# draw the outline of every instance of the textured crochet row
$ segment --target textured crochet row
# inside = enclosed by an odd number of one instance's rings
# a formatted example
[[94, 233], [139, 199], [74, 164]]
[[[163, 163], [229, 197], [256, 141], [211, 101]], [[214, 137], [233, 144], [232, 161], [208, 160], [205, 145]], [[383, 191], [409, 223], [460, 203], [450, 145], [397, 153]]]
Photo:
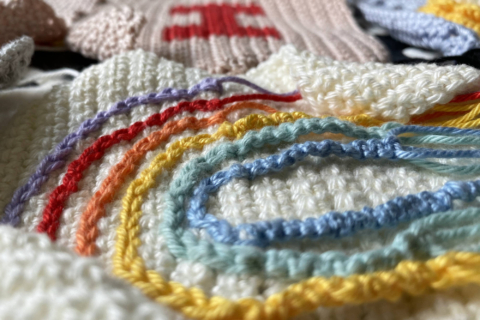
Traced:
[[[290, 46], [285, 46], [275, 55], [255, 70], [250, 71], [247, 75], [254, 75], [275, 72], [275, 68], [279, 69], [278, 73], [285, 73], [284, 66], [289, 68], [290, 76], [288, 80], [293, 86], [297, 86], [304, 99], [309, 103], [314, 114], [348, 115], [364, 113], [373, 117], [406, 122], [414, 115], [423, 114], [435, 105], [448, 103], [456, 95], [473, 91], [477, 91], [479, 84], [480, 72], [473, 68], [465, 66], [438, 66], [426, 64], [421, 64], [413, 66], [372, 63], [363, 64], [337, 61], [324, 57], [320, 57], [307, 51], [301, 52]], [[262, 85], [269, 87], [264, 79]]]
[[[91, 146], [84, 151], [81, 156], [74, 161], [68, 166], [67, 173], [63, 178], [63, 182], [51, 194], [43, 215], [43, 219], [38, 228], [39, 232], [47, 232], [51, 238], [55, 239], [61, 214], [70, 195], [78, 190], [78, 183], [84, 173], [94, 161], [103, 157], [106, 151], [114, 145], [125, 140], [130, 141], [147, 127], [160, 125], [173, 116], [182, 111], [192, 111], [196, 110], [213, 111], [220, 109], [229, 103], [257, 99], [261, 99], [275, 101], [292, 102], [299, 99], [299, 95], [278, 96], [266, 94], [251, 95], [235, 96], [221, 100], [201, 100], [189, 103], [185, 102], [166, 110], [162, 113], [152, 115], [145, 121], [135, 123], [127, 129], [120, 129], [107, 136], [101, 137]], [[92, 209], [85, 215], [91, 218], [82, 220], [87, 224], [81, 227], [96, 237], [97, 231], [95, 223], [103, 214], [101, 209], [94, 209], [94, 203], [97, 208], [102, 208], [111, 197], [102, 195], [103, 190], [113, 187], [107, 184], [114, 179], [106, 179], [101, 192], [96, 193], [88, 207]], [[172, 132], [164, 129], [155, 135], [137, 143], [143, 154], [147, 151], [157, 146], [168, 137], [167, 131], [171, 136]], [[348, 117], [345, 119], [366, 125], [376, 124], [376, 121], [367, 117]], [[80, 252], [93, 252], [92, 243], [88, 244], [88, 251], [85, 245], [85, 237], [80, 235], [82, 245], [76, 249]], [[127, 162], [132, 169], [132, 163], [125, 159], [115, 171], [121, 171], [124, 178], [129, 173], [124, 168]], [[423, 166], [428, 166], [434, 170], [445, 172], [446, 168], [438, 164], [418, 163]], [[470, 174], [475, 170], [471, 167], [457, 168], [458, 173]], [[211, 125], [220, 121], [223, 117], [216, 117], [215, 121], [208, 122]], [[136, 162], [142, 155], [135, 154]], [[186, 128], [179, 125], [175, 130]], [[147, 149], [144, 141], [149, 141]], [[192, 123], [191, 129], [196, 128]], [[91, 219], [93, 215], [97, 219]]]

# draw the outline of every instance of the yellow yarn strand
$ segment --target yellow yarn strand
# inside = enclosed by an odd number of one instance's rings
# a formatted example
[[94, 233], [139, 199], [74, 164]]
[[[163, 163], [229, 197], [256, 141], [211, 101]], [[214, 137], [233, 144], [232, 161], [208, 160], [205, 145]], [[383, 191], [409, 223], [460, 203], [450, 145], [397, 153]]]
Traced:
[[438, 112], [460, 112], [465, 111], [467, 113], [459, 117], [450, 120], [438, 121], [439, 122], [431, 121], [433, 122], [425, 121], [422, 125], [435, 126], [455, 127], [465, 129], [478, 127], [480, 124], [480, 119], [477, 119], [480, 113], [480, 103], [477, 102], [472, 104], [462, 105], [464, 104], [457, 105], [453, 104], [449, 105], [440, 105], [435, 107], [434, 110]]
[[478, 5], [469, 3], [463, 3], [453, 0], [428, 0], [426, 5], [420, 8], [419, 7], [419, 11], [437, 16], [464, 26], [473, 30], [480, 35], [480, 8]]
[[[310, 118], [310, 116], [300, 112], [288, 113], [280, 112], [267, 116], [253, 114], [239, 120], [233, 124], [225, 121], [214, 135], [203, 134], [175, 141], [165, 152], [157, 155], [148, 168], [142, 171], [138, 178], [131, 183], [123, 200], [123, 208], [120, 215], [121, 223], [117, 230], [116, 251], [113, 260], [114, 274], [130, 282], [150, 298], [183, 312], [186, 316], [197, 319], [214, 320], [288, 319], [303, 312], [311, 311], [320, 306], [337, 306], [348, 303], [363, 303], [381, 299], [396, 300], [404, 293], [419, 295], [430, 288], [442, 289], [455, 285], [461, 285], [473, 282], [480, 283], [480, 254], [451, 252], [425, 262], [403, 261], [395, 269], [364, 275], [353, 275], [346, 278], [336, 277], [326, 278], [316, 277], [291, 285], [285, 290], [268, 298], [263, 302], [248, 297], [234, 302], [219, 296], [208, 298], [203, 291], [197, 288], [186, 288], [179, 283], [167, 281], [156, 271], [146, 269], [143, 259], [138, 254], [138, 248], [141, 243], [138, 237], [140, 230], [139, 219], [142, 214], [141, 207], [146, 192], [155, 185], [155, 178], [164, 170], [169, 170], [177, 164], [187, 149], [201, 149], [206, 145], [225, 137], [231, 139], [241, 138], [247, 131], [287, 122], [292, 122], [301, 118]], [[364, 117], [360, 116], [355, 120], [364, 121]]]

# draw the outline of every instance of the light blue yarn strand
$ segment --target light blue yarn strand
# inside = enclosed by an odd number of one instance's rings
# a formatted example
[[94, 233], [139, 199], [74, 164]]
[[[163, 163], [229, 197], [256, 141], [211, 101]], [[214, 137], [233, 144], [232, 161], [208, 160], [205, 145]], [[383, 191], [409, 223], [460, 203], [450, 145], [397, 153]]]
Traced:
[[[276, 145], [282, 142], [293, 142], [300, 136], [312, 133], [320, 134], [325, 132], [342, 133], [351, 137], [368, 138], [382, 138], [386, 136], [385, 129], [399, 126], [389, 123], [380, 128], [363, 128], [332, 118], [325, 119], [302, 119], [292, 123], [284, 123], [277, 127], [266, 127], [259, 131], [250, 131], [242, 139], [232, 143], [225, 143], [212, 150], [204, 156], [194, 159], [185, 166], [177, 177], [170, 185], [170, 189], [165, 195], [165, 209], [160, 230], [171, 253], [176, 257], [202, 263], [211, 268], [229, 273], [242, 274], [259, 274], [269, 278], [278, 278], [302, 279], [314, 276], [330, 276], [334, 275], [345, 276], [352, 274], [391, 268], [403, 258], [399, 255], [382, 254], [375, 263], [363, 259], [361, 253], [347, 261], [334, 253], [328, 252], [321, 254], [282, 249], [284, 250], [271, 249], [265, 251], [251, 246], [232, 246], [199, 239], [191, 232], [185, 229], [183, 224], [185, 215], [184, 204], [197, 183], [223, 161], [243, 156], [268, 144]], [[475, 183], [453, 182], [447, 185], [448, 192], [452, 197], [472, 201], [479, 188]], [[405, 196], [413, 205], [404, 208], [404, 214], [410, 214], [410, 210], [426, 211], [420, 205], [429, 206], [428, 200], [432, 200], [432, 193], [424, 192], [417, 196]], [[398, 201], [394, 199], [386, 204], [390, 210], [399, 210], [405, 202], [405, 198]], [[441, 196], [433, 205], [438, 206], [445, 197]], [[451, 207], [451, 203], [444, 203], [445, 210]], [[429, 207], [430, 212], [435, 208]]]
[[[348, 212], [354, 220], [358, 217], [363, 220], [360, 226], [345, 224], [345, 228], [331, 228], [329, 220], [338, 213], [330, 213], [315, 219], [309, 218], [304, 221], [286, 221], [282, 219], [278, 219], [250, 224], [244, 224], [234, 227], [225, 220], [220, 220], [206, 211], [206, 204], [211, 193], [215, 192], [222, 186], [234, 179], [243, 178], [251, 179], [273, 172], [277, 172], [298, 162], [310, 155], [318, 157], [326, 157], [332, 155], [343, 157], [350, 157], [361, 160], [366, 159], [398, 159], [415, 157], [418, 151], [424, 157], [438, 156], [437, 150], [422, 148], [407, 147], [411, 151], [403, 151], [402, 146], [396, 137], [390, 136], [382, 140], [372, 139], [365, 141], [357, 140], [347, 144], [343, 144], [330, 140], [326, 140], [319, 142], [308, 142], [295, 145], [278, 155], [274, 155], [245, 164], [235, 164], [227, 170], [218, 172], [210, 177], [203, 180], [194, 192], [187, 215], [191, 228], [205, 228], [215, 241], [229, 244], [242, 245], [250, 245], [264, 247], [275, 241], [286, 241], [307, 238], [313, 239], [325, 236], [342, 237], [366, 228], [375, 228], [389, 226], [379, 223], [384, 217], [381, 213], [370, 221], [365, 221], [366, 215], [362, 212]], [[479, 150], [441, 150], [442, 158], [454, 158], [458, 155], [464, 156], [480, 157]], [[412, 131], [422, 131], [421, 128], [411, 127]], [[396, 224], [403, 221], [400, 219], [392, 222]], [[241, 237], [242, 231], [244, 231], [245, 236]], [[392, 133], [400, 130], [392, 129]], [[470, 134], [476, 133], [465, 131]]]

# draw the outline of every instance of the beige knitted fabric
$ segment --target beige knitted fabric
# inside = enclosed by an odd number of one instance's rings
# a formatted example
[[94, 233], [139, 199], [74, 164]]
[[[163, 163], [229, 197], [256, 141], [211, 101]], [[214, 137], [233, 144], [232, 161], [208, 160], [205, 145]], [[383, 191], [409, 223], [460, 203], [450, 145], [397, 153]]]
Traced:
[[51, 44], [57, 41], [61, 41], [65, 37], [66, 31], [65, 23], [62, 19], [57, 17], [53, 9], [47, 4], [41, 0], [0, 0], [0, 45], [24, 35], [30, 36], [38, 44]]
[[[146, 0], [109, 0], [108, 4], [100, 4], [93, 10], [93, 14], [73, 24], [66, 40], [72, 49], [92, 58], [105, 59], [115, 54], [136, 48], [152, 51], [158, 55], [184, 64], [190, 67], [197, 67], [216, 73], [239, 74], [265, 60], [285, 43], [294, 43], [296, 47], [339, 60], [357, 61], [362, 62], [387, 60], [387, 54], [383, 47], [374, 39], [360, 30], [356, 24], [349, 9], [344, 1], [312, 0], [297, 1], [287, 0], [164, 0], [160, 1]], [[63, 11], [62, 15], [68, 15]]]

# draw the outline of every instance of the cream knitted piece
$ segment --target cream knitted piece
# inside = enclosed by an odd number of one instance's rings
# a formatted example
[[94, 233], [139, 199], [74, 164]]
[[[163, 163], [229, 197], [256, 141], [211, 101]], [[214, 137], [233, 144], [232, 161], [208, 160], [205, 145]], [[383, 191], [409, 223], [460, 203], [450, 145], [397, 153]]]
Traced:
[[[387, 59], [387, 53], [375, 39], [361, 31], [355, 22], [349, 9], [343, 1], [311, 0], [296, 2], [289, 0], [274, 1], [270, 0], [219, 0], [215, 1], [197, 0], [166, 0], [162, 1], [142, 0], [109, 0], [110, 4], [98, 7], [91, 16], [72, 25], [67, 41], [71, 48], [89, 57], [103, 59], [132, 48], [132, 39], [136, 40], [135, 47], [154, 52], [158, 55], [184, 64], [189, 67], [199, 67], [213, 73], [239, 74], [265, 60], [285, 43], [292, 43], [301, 48], [340, 60], [357, 61], [383, 61]], [[105, 50], [103, 43], [110, 43], [110, 50]], [[131, 9], [124, 9], [127, 4]], [[128, 47], [121, 43], [129, 43]]]
[[29, 36], [38, 44], [46, 45], [63, 40], [66, 33], [66, 29], [64, 21], [56, 16], [52, 8], [42, 0], [0, 0], [0, 45], [24, 35]]
[[[326, 57], [321, 57], [307, 51], [300, 52], [292, 46], [286, 46], [257, 68], [249, 71], [246, 76], [259, 78], [259, 84], [268, 87], [289, 90], [297, 86], [301, 93], [303, 98], [310, 103], [312, 113], [318, 114], [347, 115], [363, 113], [379, 118], [404, 122], [409, 120], [412, 115], [423, 113], [435, 105], [448, 103], [456, 95], [480, 90], [480, 71], [474, 68], [463, 65], [453, 66], [436, 66], [432, 64], [402, 65], [383, 64], [370, 62], [364, 64], [336, 61]], [[288, 70], [289, 77], [284, 76]], [[266, 75], [263, 79], [259, 75]]]
[[[114, 57], [101, 64], [87, 69], [70, 84], [56, 87], [43, 99], [33, 104], [25, 114], [16, 117], [5, 131], [0, 143], [2, 154], [0, 158], [0, 207], [4, 207], [17, 187], [24, 183], [42, 158], [67, 134], [75, 130], [82, 122], [126, 97], [157, 91], [167, 87], [184, 88], [190, 87], [209, 75], [206, 71], [191, 69], [142, 51], [134, 51]], [[213, 197], [209, 207], [215, 214], [235, 222], [249, 222], [274, 216], [290, 218], [317, 215], [331, 209], [340, 210], [358, 208], [364, 205], [374, 205], [398, 195], [438, 188], [446, 181], [447, 177], [386, 162], [325, 161], [309, 160], [284, 172], [251, 181], [234, 181], [221, 189], [218, 195]], [[197, 263], [177, 260], [170, 254], [158, 232], [164, 206], [163, 197], [172, 179], [187, 161], [217, 146], [219, 142], [206, 147], [204, 151], [187, 151], [178, 168], [159, 177], [157, 187], [149, 191], [140, 221], [140, 254], [148, 267], [159, 272], [168, 279], [201, 288], [208, 294], [215, 294], [234, 299], [251, 296], [262, 300], [285, 287], [290, 282], [251, 276], [238, 276], [217, 272]], [[412, 298], [405, 298], [398, 303], [380, 302], [366, 305], [324, 309], [302, 317], [302, 319], [417, 319], [437, 319], [443, 317], [474, 318], [480, 311], [480, 290], [473, 286]], [[147, 130], [131, 141], [118, 144], [111, 148], [102, 159], [93, 163], [79, 184], [79, 191], [71, 196], [63, 213], [57, 242], [60, 247], [73, 250], [80, 217], [89, 199], [98, 189], [112, 167], [134, 143], [159, 128], [155, 127]], [[107, 207], [107, 216], [99, 221], [100, 235], [96, 243], [101, 254], [93, 259], [78, 259], [83, 266], [89, 263], [102, 266], [107, 274], [111, 272], [112, 259], [122, 197], [129, 183], [153, 158], [173, 141], [197, 133], [188, 131], [172, 137], [156, 151], [147, 153], [138, 170], [125, 181], [124, 187]], [[50, 257], [53, 246], [64, 258], [55, 272], [67, 272], [66, 278], [55, 274], [31, 273], [39, 276], [19, 294], [11, 297], [40, 296], [35, 280], [43, 284], [44, 277], [66, 281], [54, 288], [79, 287], [83, 298], [98, 297], [108, 290], [109, 277], [98, 271], [100, 279], [91, 285], [83, 285], [84, 278], [76, 280], [68, 277], [68, 271], [88, 277], [91, 273], [77, 271], [73, 256], [54, 246], [44, 244]], [[55, 172], [43, 187], [40, 193], [28, 201], [22, 219], [21, 232], [11, 237], [25, 244], [23, 252], [33, 251], [28, 257], [43, 256], [44, 250], [29, 244], [47, 240], [42, 236], [24, 235], [37, 227], [51, 191], [57, 186], [65, 172], [64, 168]], [[151, 301], [141, 301], [136, 288], [122, 286], [109, 303], [99, 298], [85, 301], [98, 301], [99, 310], [82, 301], [77, 307], [86, 305], [93, 310], [111, 311], [116, 315], [133, 318], [137, 315], [135, 307], [150, 315]], [[67, 162], [74, 159], [98, 137], [141, 120], [174, 104], [166, 104], [135, 107], [129, 114], [114, 116], [96, 133], [77, 145]], [[283, 65], [278, 69], [267, 67], [276, 65], [268, 61], [245, 77], [257, 83], [265, 77], [271, 89], [282, 93], [296, 82], [286, 73], [290, 67]], [[315, 249], [339, 248], [351, 252], [381, 246], [390, 241], [390, 237], [373, 231], [369, 237], [328, 243]], [[18, 309], [17, 304], [5, 300], [0, 309], [8, 315]], [[31, 279], [29, 268], [23, 267], [15, 273], [19, 279]], [[239, 86], [229, 85], [223, 96], [244, 92]], [[51, 295], [44, 295], [45, 306], [57, 311], [57, 300], [45, 300]], [[251, 154], [245, 161], [268, 154], [264, 151]], [[2, 246], [2, 237], [7, 232], [0, 232], [0, 254], [10, 246]], [[10, 287], [6, 285], [2, 296], [8, 300]], [[196, 117], [206, 117], [212, 113], [195, 112]], [[53, 267], [57, 265], [56, 258], [47, 258]], [[219, 126], [200, 131], [213, 133]], [[213, 98], [214, 94], [210, 93], [199, 96], [203, 98]], [[51, 318], [63, 319], [65, 314], [59, 313]], [[231, 121], [240, 118], [240, 113], [230, 116]], [[273, 104], [283, 110], [289, 110], [285, 105]], [[159, 310], [156, 315], [172, 316]], [[32, 260], [28, 260], [27, 266], [36, 265]], [[57, 291], [62, 298], [71, 296]], [[3, 272], [4, 280], [11, 277]], [[80, 318], [83, 313], [73, 313]], [[11, 263], [7, 259], [6, 270]], [[99, 288], [105, 288], [95, 296]], [[232, 163], [226, 162], [222, 169]]]
[[0, 47], [0, 88], [4, 88], [11, 85], [19, 79], [26, 71], [34, 51], [34, 44], [31, 38], [25, 36], [5, 44]]
[[140, 291], [132, 288], [127, 284], [107, 274], [100, 264], [93, 259], [79, 257], [71, 252], [54, 244], [44, 235], [27, 233], [5, 226], [0, 226], [0, 270], [2, 277], [0, 284], [0, 319], [50, 319], [54, 320], [67, 319], [110, 319], [115, 320], [126, 319], [182, 319], [175, 313], [143, 296]]

